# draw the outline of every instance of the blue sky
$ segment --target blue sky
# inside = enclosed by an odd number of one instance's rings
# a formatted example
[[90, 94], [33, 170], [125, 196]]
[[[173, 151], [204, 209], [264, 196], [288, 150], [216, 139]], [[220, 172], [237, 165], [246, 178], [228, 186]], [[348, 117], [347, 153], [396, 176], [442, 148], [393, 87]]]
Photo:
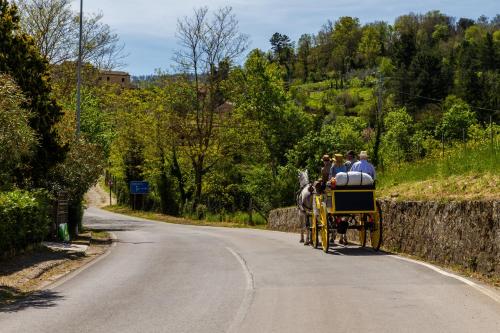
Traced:
[[[230, 1], [214, 0], [210, 1], [184, 0], [179, 1], [151, 0], [138, 1], [134, 0], [84, 0], [84, 11], [93, 12], [101, 11], [104, 15], [103, 21], [111, 26], [125, 44], [125, 50], [129, 55], [125, 60], [126, 66], [122, 69], [134, 75], [152, 74], [157, 68], [172, 71], [172, 55], [178, 47], [175, 35], [177, 18], [191, 15], [194, 7], [207, 6], [212, 9], [227, 5], [232, 6], [240, 24], [240, 31], [250, 36], [251, 48], [269, 49], [269, 40], [274, 31], [288, 35], [294, 42], [304, 33], [316, 33], [328, 19], [335, 21], [338, 17], [347, 15], [357, 17], [364, 23], [382, 20], [392, 23], [397, 16], [411, 12], [422, 13], [436, 9], [446, 14], [457, 17], [467, 17], [475, 19], [483, 14], [492, 17], [500, 12], [500, 0], [473, 1], [469, 0], [438, 1], [424, 0], [416, 1], [394, 0], [308, 0], [278, 0], [274, 1], [256, 0], [236, 0]], [[75, 9], [79, 6], [79, 0], [72, 3]]]

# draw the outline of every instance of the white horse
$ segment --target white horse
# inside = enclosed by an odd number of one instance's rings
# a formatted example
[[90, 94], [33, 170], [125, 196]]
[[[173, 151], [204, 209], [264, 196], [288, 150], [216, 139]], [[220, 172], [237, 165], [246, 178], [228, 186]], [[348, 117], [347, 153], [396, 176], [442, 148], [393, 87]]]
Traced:
[[[308, 174], [307, 170], [303, 171], [299, 171], [298, 177], [300, 188], [297, 193], [296, 200], [299, 213], [299, 220], [301, 223], [301, 235], [300, 242], [305, 245], [309, 245], [311, 239], [310, 222], [310, 218], [313, 208], [312, 204], [313, 204], [312, 196], [313, 196], [314, 189], [313, 185], [309, 181]], [[306, 231], [306, 239], [304, 243], [304, 231]]]

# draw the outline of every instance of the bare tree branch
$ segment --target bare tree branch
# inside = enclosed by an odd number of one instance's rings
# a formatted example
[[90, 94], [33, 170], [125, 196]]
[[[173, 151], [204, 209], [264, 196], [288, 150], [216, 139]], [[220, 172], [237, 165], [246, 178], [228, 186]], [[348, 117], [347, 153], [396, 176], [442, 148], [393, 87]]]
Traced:
[[[22, 27], [25, 32], [32, 36], [41, 54], [52, 64], [60, 64], [66, 61], [73, 61], [77, 60], [78, 50], [79, 16], [71, 10], [71, 0], [18, 0], [17, 4], [20, 9]], [[118, 37], [107, 24], [102, 23], [103, 13], [84, 15], [83, 30], [83, 60], [101, 69], [110, 69], [123, 66], [122, 60], [127, 56], [123, 53], [124, 47], [120, 42]]]

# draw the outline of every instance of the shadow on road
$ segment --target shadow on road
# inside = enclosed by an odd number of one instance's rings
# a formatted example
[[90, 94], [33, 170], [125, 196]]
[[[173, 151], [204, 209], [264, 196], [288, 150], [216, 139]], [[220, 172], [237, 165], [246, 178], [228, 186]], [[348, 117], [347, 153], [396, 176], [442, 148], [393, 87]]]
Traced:
[[15, 288], [4, 286], [0, 286], [0, 313], [18, 312], [28, 308], [49, 308], [57, 305], [57, 301], [64, 299], [59, 293], [49, 290], [43, 290], [30, 293], [24, 293]]
[[[62, 251], [55, 251], [45, 248], [40, 248], [35, 251], [13, 257], [0, 262], [0, 277], [3, 276], [10, 275], [28, 268], [42, 265], [47, 262], [51, 262], [68, 259], [75, 260], [82, 256], [82, 253], [78, 253]], [[0, 288], [4, 288], [2, 285]]]
[[[328, 254], [333, 255], [359, 256], [376, 256], [387, 255], [391, 253], [380, 250], [376, 251], [369, 247], [362, 248], [362, 247], [355, 245], [344, 246], [335, 244], [335, 245], [329, 247]], [[321, 246], [317, 249], [322, 251]]]

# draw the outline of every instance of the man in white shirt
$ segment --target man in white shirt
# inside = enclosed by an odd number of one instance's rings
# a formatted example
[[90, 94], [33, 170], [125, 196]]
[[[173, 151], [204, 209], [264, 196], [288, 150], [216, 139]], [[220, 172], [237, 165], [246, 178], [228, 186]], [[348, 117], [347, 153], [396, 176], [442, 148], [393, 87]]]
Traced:
[[373, 179], [374, 181], [375, 179], [375, 169], [373, 165], [369, 162], [368, 161], [368, 155], [366, 151], [361, 151], [359, 155], [360, 160], [352, 165], [350, 171], [356, 171], [369, 174]]

